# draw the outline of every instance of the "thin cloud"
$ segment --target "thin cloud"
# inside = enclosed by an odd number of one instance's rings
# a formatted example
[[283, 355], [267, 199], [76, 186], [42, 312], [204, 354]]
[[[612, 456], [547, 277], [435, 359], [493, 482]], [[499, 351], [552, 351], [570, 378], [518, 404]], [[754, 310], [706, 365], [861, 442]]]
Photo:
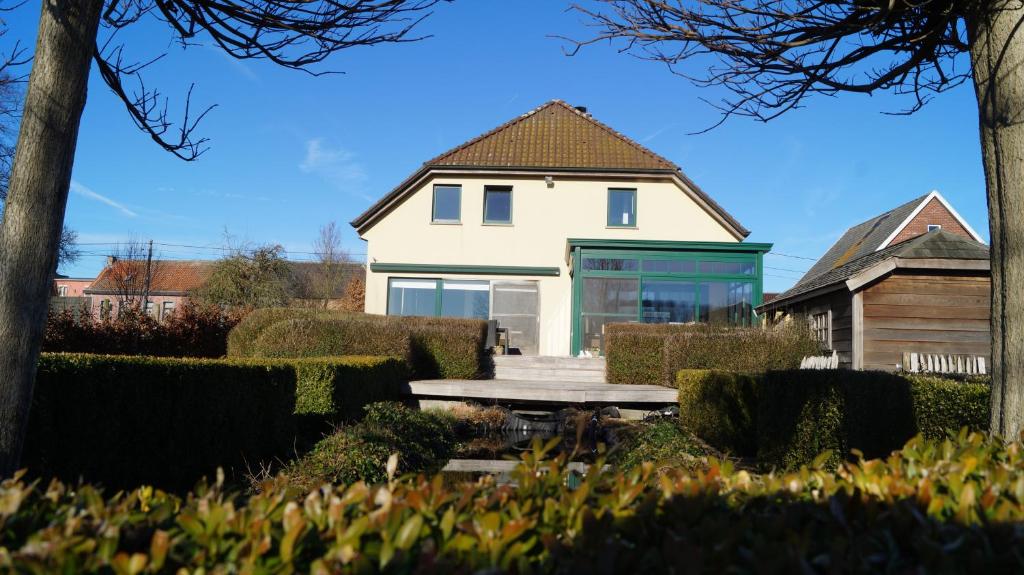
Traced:
[[341, 190], [361, 197], [365, 197], [364, 188], [368, 177], [364, 168], [356, 159], [355, 154], [343, 148], [337, 147], [331, 147], [325, 143], [323, 138], [316, 138], [306, 141], [306, 153], [298, 168], [304, 173], [317, 175]]
[[119, 211], [124, 215], [128, 217], [135, 218], [138, 214], [122, 204], [110, 198], [96, 192], [84, 185], [72, 179], [70, 187], [70, 191], [86, 198], [103, 203]]

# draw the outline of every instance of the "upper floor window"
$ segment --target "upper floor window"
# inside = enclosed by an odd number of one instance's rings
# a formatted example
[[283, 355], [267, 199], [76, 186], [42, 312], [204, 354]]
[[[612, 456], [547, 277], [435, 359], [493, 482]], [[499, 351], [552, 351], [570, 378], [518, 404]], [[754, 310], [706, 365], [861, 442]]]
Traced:
[[512, 188], [505, 186], [486, 186], [484, 193], [484, 216], [483, 221], [487, 224], [512, 224]]
[[607, 225], [611, 227], [636, 227], [636, 189], [609, 189], [608, 200]]
[[927, 231], [930, 232], [934, 231], [941, 230], [942, 226], [937, 224], [928, 224], [927, 227]]
[[460, 223], [461, 219], [461, 186], [455, 185], [435, 185], [433, 191], [432, 221], [438, 223]]
[[61, 297], [67, 297], [68, 287], [69, 286], [63, 285], [59, 285], [58, 288], [58, 295]]

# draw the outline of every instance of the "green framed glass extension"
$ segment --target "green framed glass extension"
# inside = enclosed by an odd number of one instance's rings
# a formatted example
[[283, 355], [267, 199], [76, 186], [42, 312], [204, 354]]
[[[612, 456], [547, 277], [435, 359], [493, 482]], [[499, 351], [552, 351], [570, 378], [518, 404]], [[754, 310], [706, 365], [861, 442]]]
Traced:
[[682, 323], [701, 322], [745, 326], [759, 323], [754, 308], [763, 302], [763, 254], [771, 249], [771, 244], [747, 243], [569, 239], [568, 245], [572, 279], [572, 353], [576, 355], [585, 350], [594, 353], [604, 353], [604, 326], [609, 323]]

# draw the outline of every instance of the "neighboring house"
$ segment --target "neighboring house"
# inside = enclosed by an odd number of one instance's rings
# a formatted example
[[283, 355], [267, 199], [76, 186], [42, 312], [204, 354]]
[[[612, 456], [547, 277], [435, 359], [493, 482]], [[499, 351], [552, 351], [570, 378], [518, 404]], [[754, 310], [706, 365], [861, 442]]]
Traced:
[[990, 356], [990, 283], [989, 250], [979, 236], [939, 193], [933, 192], [849, 229], [795, 286], [760, 307], [758, 311], [772, 323], [798, 317], [807, 319], [826, 347], [837, 352], [841, 368], [895, 370], [903, 367], [903, 353]]
[[[155, 260], [150, 264], [151, 278], [149, 296], [145, 309], [155, 319], [161, 320], [186, 301], [193, 291], [204, 285], [214, 271], [215, 261], [207, 260]], [[144, 260], [116, 260], [110, 260], [93, 283], [83, 291], [91, 300], [91, 309], [95, 317], [116, 317], [120, 310], [121, 301], [128, 299], [129, 294], [136, 300], [141, 299], [144, 283], [146, 264]], [[292, 291], [297, 305], [322, 305], [322, 294], [327, 292], [317, 284], [322, 264], [314, 262], [286, 262], [291, 273]], [[362, 264], [344, 263], [329, 292], [328, 308], [334, 308], [339, 306], [349, 282], [363, 273]]]
[[[153, 260], [149, 267], [150, 273], [149, 297], [145, 305], [145, 312], [158, 320], [163, 318], [184, 302], [192, 291], [204, 284], [212, 272], [213, 261], [195, 260]], [[96, 318], [116, 317], [120, 310], [121, 302], [130, 298], [140, 299], [144, 288], [147, 267], [145, 260], [120, 260], [110, 257], [106, 266], [84, 293], [92, 299], [92, 312]]]
[[54, 280], [53, 296], [58, 297], [72, 297], [76, 298], [84, 296], [84, 290], [91, 285], [95, 278], [73, 278], [57, 275]]
[[[327, 297], [327, 309], [340, 309], [344, 307], [345, 297], [350, 282], [354, 279], [365, 275], [364, 264], [346, 262], [337, 264], [338, 270], [325, 272], [324, 264], [317, 262], [288, 262], [294, 283], [293, 288], [294, 305], [313, 307], [323, 306], [325, 293]], [[329, 284], [329, 289], [325, 289], [325, 277]]]
[[772, 246], [742, 242], [749, 232], [682, 173], [676, 165], [592, 118], [585, 110], [554, 100], [426, 162], [423, 166], [351, 223], [367, 244], [366, 312], [380, 314], [493, 318], [510, 331], [510, 346], [525, 354], [565, 355], [604, 350], [604, 325], [613, 322], [679, 323], [708, 321], [747, 326], [758, 321], [752, 310], [762, 298], [762, 256]]

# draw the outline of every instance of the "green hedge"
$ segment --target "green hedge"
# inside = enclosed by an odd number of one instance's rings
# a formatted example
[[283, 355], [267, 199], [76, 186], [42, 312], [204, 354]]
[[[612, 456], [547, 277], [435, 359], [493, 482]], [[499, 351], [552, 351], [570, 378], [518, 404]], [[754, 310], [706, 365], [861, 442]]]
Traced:
[[113, 356], [45, 354], [40, 358], [23, 464], [35, 474], [75, 480], [79, 477], [119, 488], [146, 483], [177, 489], [191, 487], [199, 476], [212, 474], [219, 465], [237, 474], [292, 455], [316, 441], [331, 424], [359, 417], [367, 403], [397, 398], [408, 371], [403, 361], [386, 358], [350, 358], [295, 360], [214, 360]]
[[362, 482], [301, 491], [281, 479], [250, 495], [234, 494], [215, 484], [181, 498], [147, 488], [106, 496], [93, 486], [35, 485], [17, 478], [0, 484], [0, 571], [14, 573], [455, 573], [708, 573], [980, 573], [1018, 573], [1022, 571], [1024, 454], [1021, 444], [967, 435], [941, 442], [916, 439], [889, 459], [846, 463], [838, 473], [814, 467], [790, 474], [754, 474], [736, 469], [730, 462], [709, 461], [707, 469], [654, 472], [649, 464], [629, 473], [591, 471], [571, 490], [565, 456], [552, 459], [535, 452], [524, 453], [507, 486], [490, 481], [467, 483], [407, 478], [369, 486]]
[[680, 325], [631, 323], [606, 325], [606, 357], [608, 382], [619, 384], [649, 384], [674, 386], [675, 374], [681, 369], [719, 369], [732, 371], [751, 372], [797, 368], [804, 357], [821, 353], [820, 345], [806, 326], [790, 323], [768, 329], [758, 328], [737, 328], [700, 324]]
[[486, 348], [487, 322], [482, 320], [452, 318], [400, 317], [332, 312], [284, 309], [255, 312], [233, 330], [229, 339], [229, 357], [319, 357], [345, 355], [391, 355], [406, 359], [415, 377], [421, 379], [474, 379], [490, 377], [494, 368]]
[[983, 382], [962, 382], [938, 378], [846, 370], [791, 370], [749, 374], [717, 371], [681, 370], [676, 377], [680, 392], [680, 417], [693, 432], [716, 448], [744, 456], [756, 456], [763, 465], [791, 468], [807, 463], [826, 450], [832, 451], [832, 464], [856, 448], [869, 457], [885, 456], [918, 432], [930, 438], [939, 439], [964, 427], [985, 431], [988, 426], [989, 385]]

